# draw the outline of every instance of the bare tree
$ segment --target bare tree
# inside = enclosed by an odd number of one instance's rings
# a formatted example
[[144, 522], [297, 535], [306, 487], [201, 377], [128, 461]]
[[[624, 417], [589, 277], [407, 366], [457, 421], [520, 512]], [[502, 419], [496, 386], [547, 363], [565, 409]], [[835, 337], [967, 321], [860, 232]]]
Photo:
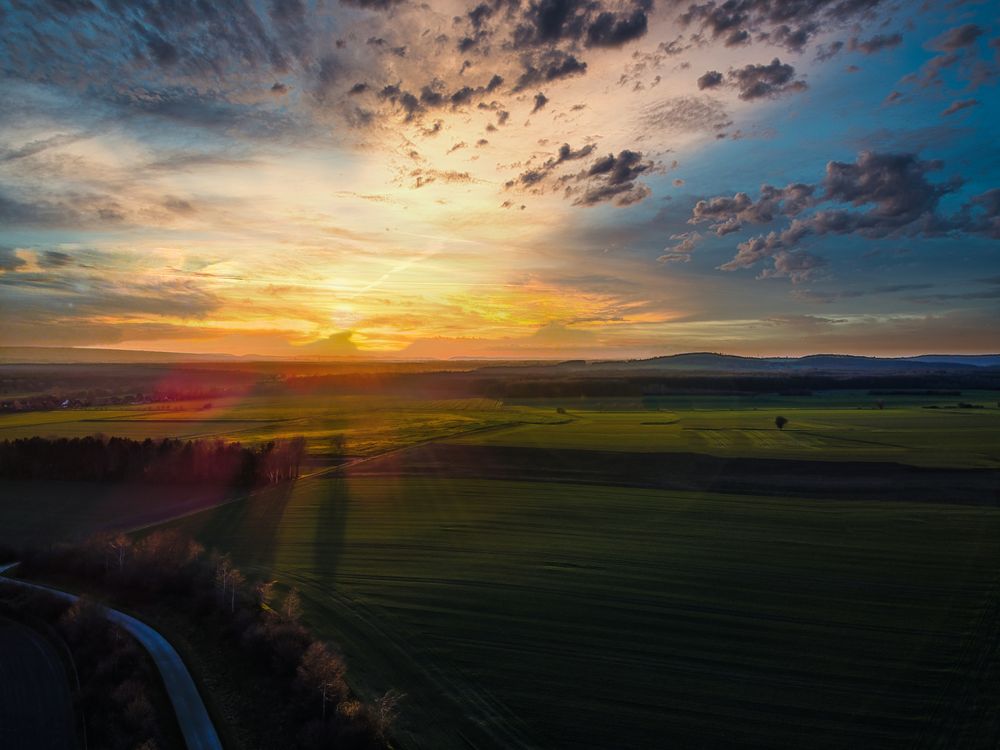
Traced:
[[120, 573], [123, 571], [126, 559], [131, 548], [131, 540], [123, 534], [119, 534], [111, 539], [109, 543], [109, 549]]
[[301, 598], [296, 589], [292, 588], [285, 597], [281, 611], [283, 618], [291, 622], [296, 622], [301, 618], [302, 610]]
[[344, 673], [344, 665], [341, 659], [334, 654], [322, 642], [313, 642], [304, 653], [297, 671], [298, 678], [304, 686], [319, 693], [322, 703], [322, 717], [325, 721], [328, 703], [338, 704], [348, 693], [343, 677]]
[[231, 613], [235, 611], [235, 601], [238, 589], [242, 585], [246, 582], [246, 579], [238, 569], [232, 568], [230, 575], [230, 588], [231, 592], [230, 599], [230, 607]]

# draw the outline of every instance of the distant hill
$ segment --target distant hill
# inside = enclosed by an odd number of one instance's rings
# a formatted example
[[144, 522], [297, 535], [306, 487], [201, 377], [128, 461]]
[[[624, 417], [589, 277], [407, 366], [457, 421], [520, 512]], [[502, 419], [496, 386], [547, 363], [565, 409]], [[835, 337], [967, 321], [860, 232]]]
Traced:
[[1000, 366], [1000, 354], [984, 355], [936, 355], [924, 355], [907, 358], [909, 360], [929, 363], [946, 364], [968, 364], [983, 367], [993, 367]]
[[697, 352], [656, 357], [642, 360], [598, 361], [585, 362], [580, 360], [546, 365], [526, 365], [520, 368], [527, 373], [551, 373], [555, 367], [564, 372], [568, 371], [581, 375], [641, 374], [646, 375], [669, 374], [709, 375], [714, 374], [782, 375], [803, 374], [858, 375], [930, 374], [944, 371], [955, 372], [969, 372], [988, 367], [1000, 367], [1000, 355], [928, 355], [920, 357], [886, 358], [852, 355], [820, 354], [797, 357], [750, 357], [704, 352]]
[[[852, 355], [820, 354], [797, 357], [751, 357], [708, 352], [693, 352], [635, 360], [598, 360], [538, 361], [484, 360], [476, 369], [481, 372], [497, 371], [548, 374], [557, 371], [564, 374], [599, 375], [612, 373], [654, 375], [660, 373], [711, 374], [791, 374], [802, 373], [851, 374], [919, 374], [945, 371], [968, 372], [983, 368], [1000, 367], [1000, 354], [966, 355], [933, 354], [908, 357], [886, 358]], [[334, 361], [325, 356], [284, 358], [248, 355], [207, 354], [64, 347], [0, 347], [0, 364], [157, 364], [215, 362], [226, 363], [283, 362], [302, 364]], [[375, 365], [380, 360], [353, 356], [355, 364]], [[477, 358], [469, 358], [466, 363], [475, 366]]]
[[0, 347], [0, 364], [75, 364], [112, 363], [130, 364], [228, 361], [239, 361], [243, 358], [225, 354], [199, 354], [149, 351], [136, 351], [90, 348], [62, 347]]

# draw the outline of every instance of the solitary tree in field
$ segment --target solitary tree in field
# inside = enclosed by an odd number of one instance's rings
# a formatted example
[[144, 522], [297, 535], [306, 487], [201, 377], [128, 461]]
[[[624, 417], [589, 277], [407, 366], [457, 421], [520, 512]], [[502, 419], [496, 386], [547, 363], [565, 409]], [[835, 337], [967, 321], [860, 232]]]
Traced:
[[781, 431], [788, 422], [786, 418], [782, 416], [775, 417], [775, 426]]

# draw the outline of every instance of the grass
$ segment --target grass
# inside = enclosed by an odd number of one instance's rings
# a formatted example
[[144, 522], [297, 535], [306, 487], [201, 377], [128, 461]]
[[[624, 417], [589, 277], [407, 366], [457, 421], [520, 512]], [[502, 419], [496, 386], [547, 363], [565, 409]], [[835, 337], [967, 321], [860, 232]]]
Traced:
[[246, 398], [107, 408], [88, 408], [0, 415], [0, 439], [40, 436], [72, 437], [100, 434], [134, 438], [220, 438], [254, 444], [282, 437], [302, 435], [308, 439], [310, 452], [321, 457], [365, 456], [429, 440], [444, 438], [459, 433], [516, 425], [526, 421], [558, 421], [555, 412], [527, 407], [507, 407], [492, 399], [427, 400], [364, 396], [258, 396]]
[[[250, 574], [302, 590], [310, 624], [343, 646], [358, 693], [369, 699], [391, 688], [405, 692], [399, 744], [408, 748], [552, 748], [769, 746], [870, 747], [997, 746], [1000, 718], [986, 709], [1000, 701], [1000, 508], [724, 495], [476, 479], [325, 476], [171, 522], [232, 555]], [[808, 397], [685, 397], [524, 402], [510, 405], [481, 400], [422, 401], [378, 397], [260, 397], [216, 402], [48, 412], [0, 416], [0, 438], [38, 434], [221, 437], [251, 442], [304, 433], [317, 457], [373, 455], [430, 440], [536, 448], [544, 462], [547, 450], [677, 451], [748, 457], [889, 461], [954, 468], [1000, 467], [1000, 414], [993, 394], [884, 397], [886, 410], [875, 410], [867, 393]], [[60, 483], [0, 484], [0, 543], [43, 542], [159, 520], [212, 501], [183, 488], [136, 488]], [[983, 409], [955, 409], [959, 400], [985, 404]], [[777, 413], [790, 419], [783, 432], [773, 427]]]
[[[759, 498], [476, 480], [318, 479], [300, 482], [287, 497], [237, 503], [176, 522], [208, 544], [228, 551], [247, 569], [301, 588], [310, 624], [342, 644], [362, 695], [397, 688], [407, 693], [399, 736], [406, 747], [713, 747], [735, 743], [774, 747], [851, 747], [975, 746], [998, 737], [997, 717], [984, 708], [997, 700], [997, 620], [1000, 511], [991, 508]], [[970, 699], [969, 684], [987, 691]]]
[[[1000, 466], [1000, 409], [924, 408], [920, 406], [889, 406], [884, 410], [835, 407], [813, 402], [812, 406], [761, 408], [718, 408], [716, 399], [709, 396], [701, 408], [677, 408], [673, 410], [598, 411], [567, 407], [562, 420], [543, 424], [524, 424], [505, 429], [450, 438], [449, 442], [486, 445], [521, 446], [542, 449], [579, 449], [656, 452], [692, 452], [733, 457], [892, 461], [916, 465], [959, 468], [995, 468]], [[773, 421], [779, 413], [790, 421], [783, 431], [777, 430]]]

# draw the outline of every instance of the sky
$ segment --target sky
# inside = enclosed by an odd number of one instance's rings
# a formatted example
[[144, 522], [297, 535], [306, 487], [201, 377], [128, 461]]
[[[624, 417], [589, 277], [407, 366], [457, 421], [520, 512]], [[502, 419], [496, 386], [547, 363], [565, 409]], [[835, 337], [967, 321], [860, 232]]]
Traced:
[[466, 2], [399, 0], [133, 0], [0, 1], [0, 346], [74, 346], [295, 357], [500, 358], [645, 357], [693, 350], [764, 356], [832, 352], [885, 355], [1000, 352], [1000, 152], [995, 141], [1000, 112], [1000, 2], [888, 2], [873, 0], [492, 0]]

